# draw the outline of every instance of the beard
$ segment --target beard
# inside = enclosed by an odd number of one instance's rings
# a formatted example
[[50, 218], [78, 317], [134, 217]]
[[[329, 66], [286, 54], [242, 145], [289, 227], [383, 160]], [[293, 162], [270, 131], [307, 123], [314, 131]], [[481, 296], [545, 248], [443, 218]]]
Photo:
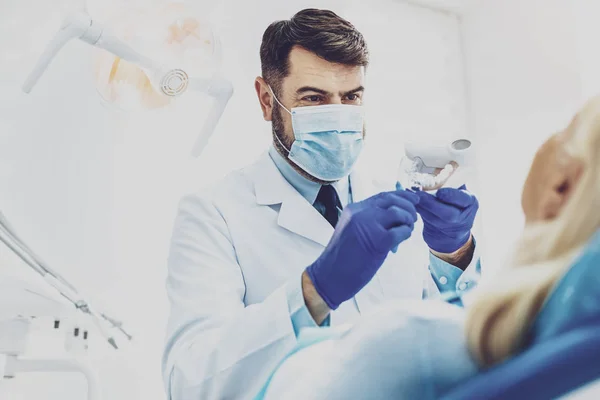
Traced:
[[294, 141], [293, 135], [285, 135], [285, 126], [281, 112], [281, 108], [278, 106], [273, 109], [272, 120], [272, 128], [273, 142], [275, 146], [279, 153], [283, 155], [287, 158], [292, 145]]

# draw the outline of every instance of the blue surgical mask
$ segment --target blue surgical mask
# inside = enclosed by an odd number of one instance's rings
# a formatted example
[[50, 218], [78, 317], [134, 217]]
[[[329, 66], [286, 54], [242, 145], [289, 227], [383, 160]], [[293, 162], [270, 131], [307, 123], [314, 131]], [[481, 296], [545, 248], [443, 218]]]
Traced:
[[364, 111], [363, 106], [338, 104], [298, 107], [289, 110], [281, 104], [272, 91], [273, 96], [279, 105], [291, 115], [294, 135], [295, 139], [290, 149], [286, 148], [276, 135], [278, 141], [289, 152], [288, 158], [304, 171], [317, 179], [325, 181], [337, 181], [348, 176], [355, 164], [363, 147], [363, 131]]

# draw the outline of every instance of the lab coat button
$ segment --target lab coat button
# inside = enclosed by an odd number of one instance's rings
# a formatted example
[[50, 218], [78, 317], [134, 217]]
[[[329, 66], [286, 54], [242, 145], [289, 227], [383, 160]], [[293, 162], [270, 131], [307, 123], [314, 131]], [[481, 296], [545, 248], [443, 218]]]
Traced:
[[467, 287], [467, 283], [465, 282], [461, 282], [459, 285], [459, 290], [465, 290]]

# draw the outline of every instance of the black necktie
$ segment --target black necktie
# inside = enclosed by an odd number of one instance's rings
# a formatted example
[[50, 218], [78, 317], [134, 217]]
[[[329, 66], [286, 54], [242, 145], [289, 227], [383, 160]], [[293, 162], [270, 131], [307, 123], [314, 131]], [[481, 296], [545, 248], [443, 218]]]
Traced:
[[339, 218], [338, 208], [341, 209], [342, 207], [338, 196], [335, 188], [330, 185], [322, 185], [320, 190], [317, 196], [314, 206], [335, 229], [335, 227]]

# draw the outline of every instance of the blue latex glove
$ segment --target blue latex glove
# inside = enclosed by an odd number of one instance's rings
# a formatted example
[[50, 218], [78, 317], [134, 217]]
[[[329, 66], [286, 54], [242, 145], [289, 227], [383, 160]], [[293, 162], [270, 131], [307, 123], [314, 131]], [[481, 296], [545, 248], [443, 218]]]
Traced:
[[424, 223], [423, 237], [430, 249], [442, 253], [454, 253], [468, 242], [479, 205], [476, 197], [468, 192], [464, 184], [459, 189], [449, 188], [441, 188], [433, 195], [422, 191], [416, 192], [421, 199], [416, 207]]
[[337, 309], [341, 303], [351, 298], [363, 288], [373, 277], [383, 263], [390, 250], [409, 237], [412, 233], [417, 217], [415, 205], [420, 200], [416, 194], [404, 191], [393, 191], [380, 193], [361, 202], [350, 204], [343, 211], [330, 242], [319, 258], [307, 268], [307, 272], [317, 292], [332, 310]]

